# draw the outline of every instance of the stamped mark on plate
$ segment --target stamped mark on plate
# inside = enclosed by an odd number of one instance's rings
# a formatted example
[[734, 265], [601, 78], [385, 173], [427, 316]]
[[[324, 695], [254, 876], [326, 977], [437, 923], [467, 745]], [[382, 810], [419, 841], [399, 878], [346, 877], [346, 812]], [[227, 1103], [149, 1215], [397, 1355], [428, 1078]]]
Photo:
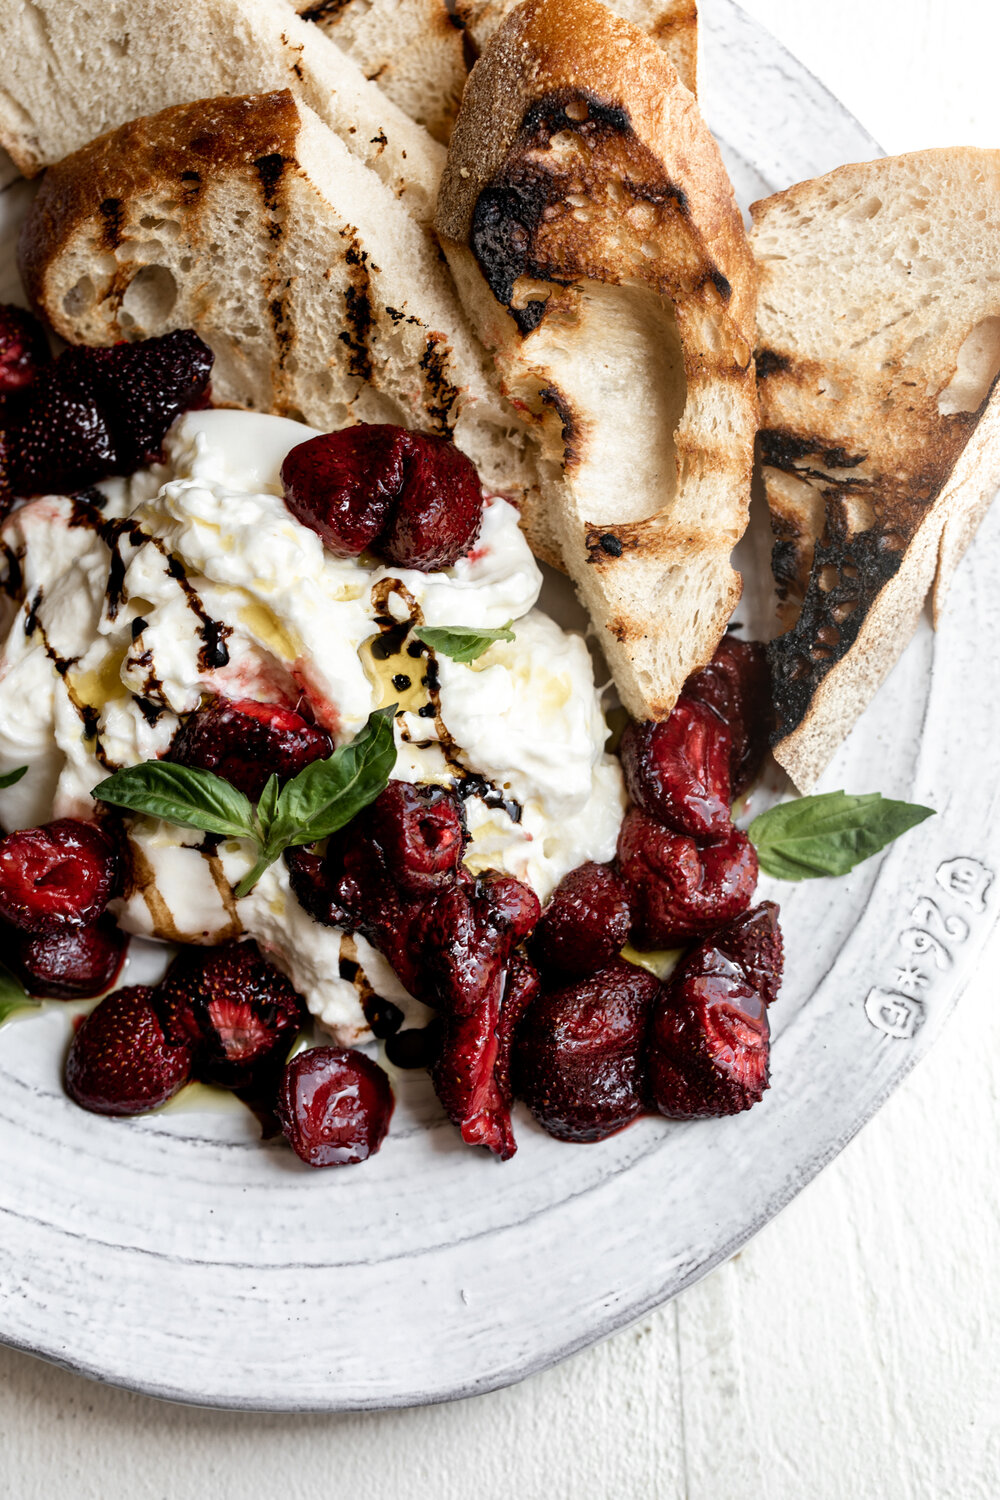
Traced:
[[967, 941], [971, 930], [969, 920], [953, 908], [960, 905], [977, 916], [986, 911], [987, 895], [994, 878], [993, 872], [978, 859], [964, 855], [941, 863], [935, 873], [935, 882], [945, 897], [920, 895], [910, 910], [908, 922], [897, 938], [905, 956], [892, 973], [891, 987], [873, 986], [865, 1000], [865, 1012], [872, 1025], [892, 1039], [913, 1039], [926, 1018], [928, 999], [938, 978], [953, 967], [956, 949]]

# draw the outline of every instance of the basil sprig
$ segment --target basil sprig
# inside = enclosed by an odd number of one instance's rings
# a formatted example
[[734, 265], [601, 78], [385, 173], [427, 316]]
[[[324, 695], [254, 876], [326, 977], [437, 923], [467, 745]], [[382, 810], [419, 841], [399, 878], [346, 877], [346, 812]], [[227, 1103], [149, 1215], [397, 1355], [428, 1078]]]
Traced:
[[759, 815], [749, 826], [748, 835], [756, 849], [761, 870], [774, 877], [790, 881], [844, 875], [911, 828], [933, 815], [934, 809], [884, 798], [878, 793], [855, 795], [839, 791], [799, 798], [780, 804]]
[[14, 1013], [24, 1008], [36, 1008], [39, 1002], [29, 996], [15, 976], [0, 962], [0, 1025]]
[[506, 625], [496, 628], [450, 626], [452, 627], [416, 627], [412, 634], [437, 653], [443, 654], [460, 663], [468, 663], [478, 658], [497, 641], [513, 641], [515, 637], [511, 627], [513, 621], [508, 621]]
[[28, 766], [22, 766], [0, 776], [0, 790], [5, 789], [15, 784], [21, 780], [27, 772]]
[[278, 777], [271, 775], [255, 807], [243, 793], [211, 772], [154, 760], [120, 770], [94, 788], [93, 797], [116, 806], [228, 838], [245, 839], [255, 847], [256, 863], [235, 889], [236, 897], [246, 896], [267, 869], [286, 848], [322, 840], [347, 824], [385, 789], [396, 757], [393, 729], [396, 704], [373, 712], [360, 735], [325, 759], [314, 761], [279, 789]]

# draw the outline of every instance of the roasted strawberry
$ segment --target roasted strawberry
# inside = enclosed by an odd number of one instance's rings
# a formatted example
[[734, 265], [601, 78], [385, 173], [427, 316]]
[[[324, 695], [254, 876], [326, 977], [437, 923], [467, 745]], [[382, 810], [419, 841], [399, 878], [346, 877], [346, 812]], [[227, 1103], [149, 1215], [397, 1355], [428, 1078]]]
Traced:
[[0, 401], [13, 393], [22, 391], [34, 381], [40, 370], [52, 361], [44, 330], [38, 321], [24, 309], [10, 304], [0, 304]]
[[618, 841], [619, 869], [629, 888], [633, 919], [632, 939], [640, 949], [664, 948], [680, 945], [739, 915], [751, 902], [759, 868], [755, 851], [744, 833], [733, 826], [726, 840], [700, 845], [693, 839], [665, 828], [637, 808], [631, 808], [624, 819]]
[[532, 935], [530, 952], [543, 970], [575, 976], [596, 972], [611, 962], [628, 938], [631, 924], [628, 888], [611, 866], [588, 862], [569, 872], [555, 889]]
[[68, 929], [40, 937], [11, 930], [6, 934], [7, 944], [6, 959], [29, 993], [42, 998], [65, 999], [80, 999], [98, 996], [110, 989], [118, 975], [123, 962], [128, 940], [112, 920], [106, 917], [94, 925]]
[[67, 1092], [82, 1108], [104, 1115], [133, 1115], [149, 1110], [165, 1102], [189, 1079], [190, 1049], [184, 1043], [176, 1044], [168, 1040], [157, 1008], [155, 991], [141, 985], [113, 992], [97, 1006], [79, 1027], [72, 1042], [66, 1064], [65, 1077]]
[[322, 1045], [300, 1053], [287, 1064], [279, 1089], [277, 1111], [286, 1137], [296, 1154], [311, 1167], [324, 1167], [360, 1163], [377, 1152], [387, 1132], [393, 1107], [393, 1095], [386, 1073], [361, 1052]]
[[517, 943], [532, 929], [541, 910], [534, 892], [512, 877], [489, 871], [474, 882], [456, 884], [428, 904], [420, 926], [422, 964], [430, 1000], [448, 1013], [471, 1014], [477, 1009], [481, 997], [492, 991]]
[[37, 935], [53, 934], [74, 927], [90, 926], [100, 918], [114, 892], [118, 874], [118, 855], [111, 841], [96, 824], [66, 817], [40, 827], [12, 833], [0, 840], [0, 917], [22, 931]]
[[770, 676], [764, 644], [757, 642], [744, 642], [732, 635], [725, 635], [708, 666], [693, 674], [685, 685], [683, 697], [696, 700], [711, 708], [728, 727], [731, 739], [730, 765], [732, 798], [740, 796], [755, 779], [768, 746], [774, 720]]
[[425, 898], [404, 895], [396, 886], [382, 851], [371, 835], [370, 818], [367, 811], [351, 825], [335, 864], [342, 863], [342, 873], [337, 880], [333, 869], [330, 873], [333, 896], [348, 917], [345, 927], [360, 931], [386, 958], [407, 990], [417, 998], [433, 1002], [433, 996], [423, 962], [422, 951], [424, 924], [428, 903]]
[[253, 800], [258, 800], [271, 773], [277, 775], [280, 782], [286, 782], [313, 761], [331, 756], [334, 746], [327, 731], [305, 720], [299, 713], [280, 705], [216, 697], [206, 706], [190, 713], [175, 736], [165, 758], [175, 763], [210, 771], [226, 780]]
[[394, 566], [429, 571], [450, 567], [471, 549], [482, 524], [483, 494], [476, 470], [467, 458], [449, 439], [410, 434], [402, 488], [376, 546], [377, 553]]
[[120, 471], [118, 451], [106, 416], [92, 391], [73, 382], [63, 382], [58, 363], [36, 380], [19, 406], [16, 425], [9, 426], [6, 433], [8, 481], [14, 493], [71, 492]]
[[371, 806], [371, 833], [383, 850], [389, 870], [399, 888], [410, 895], [421, 895], [453, 883], [465, 847], [465, 834], [460, 803], [454, 794], [439, 786], [419, 786], [399, 781], [391, 781]]
[[634, 803], [665, 826], [695, 838], [724, 837], [730, 822], [730, 739], [728, 729], [707, 706], [681, 697], [666, 721], [628, 724], [621, 741], [620, 757], [628, 789]]
[[300, 904], [317, 922], [327, 926], [345, 928], [352, 926], [351, 916], [340, 900], [338, 885], [342, 870], [335, 872], [332, 877], [328, 860], [310, 848], [296, 847], [285, 850], [283, 858], [288, 869], [291, 888]]
[[783, 938], [779, 922], [779, 906], [766, 900], [711, 934], [711, 942], [737, 962], [748, 980], [769, 1006], [777, 997], [783, 974]]
[[632, 1121], [644, 1108], [643, 1050], [649, 1012], [661, 989], [659, 981], [646, 970], [617, 959], [596, 974], [562, 989], [545, 992], [529, 1006], [520, 1026], [515, 1045], [513, 1078], [515, 1090], [547, 1132], [563, 1140], [590, 1142], [606, 1138]]
[[64, 380], [70, 370], [83, 388], [92, 390], [112, 429], [120, 471], [131, 472], [162, 457], [162, 440], [179, 413], [199, 405], [207, 392], [214, 356], [206, 344], [192, 330], [177, 330], [161, 336], [100, 349], [77, 347], [64, 352], [60, 360]]
[[509, 959], [497, 1030], [497, 1053], [494, 1065], [494, 1074], [503, 1100], [509, 1109], [513, 1099], [513, 1085], [511, 1075], [513, 1052], [517, 1032], [527, 1008], [536, 999], [540, 989], [540, 978], [534, 966], [521, 952], [515, 951]]
[[290, 451], [281, 470], [286, 504], [299, 521], [317, 532], [330, 552], [338, 556], [355, 556], [369, 548], [394, 565], [426, 571], [451, 566], [471, 548], [482, 522], [482, 490], [471, 462], [447, 439], [420, 435], [392, 425], [361, 425], [314, 438]]
[[443, 1031], [440, 1051], [431, 1069], [431, 1075], [437, 1095], [452, 1123], [458, 1126], [465, 1144], [484, 1146], [502, 1160], [508, 1159], [516, 1149], [509, 1113], [496, 1073], [500, 1003], [505, 977], [502, 969], [459, 1011], [450, 1011], [443, 1016]]
[[174, 961], [161, 987], [160, 999], [168, 1034], [173, 1040], [186, 1042], [192, 1048], [194, 1072], [201, 1080], [236, 1089], [248, 1083], [254, 1071], [266, 1061], [286, 1053], [307, 1019], [304, 1002], [284, 975], [265, 960], [254, 942], [234, 942], [212, 949], [188, 948]]
[[714, 936], [692, 951], [677, 969], [654, 1008], [650, 1025], [647, 1067], [650, 1094], [659, 1112], [669, 1117], [682, 1119], [739, 1113], [759, 1101], [768, 1085], [769, 1057], [769, 1027], [764, 1000], [726, 950], [716, 945]]
[[191, 331], [179, 331], [142, 342], [98, 349], [76, 347], [65, 351], [56, 362], [40, 370], [17, 407], [16, 422], [7, 429], [9, 483], [17, 493], [79, 488], [113, 474], [128, 473], [159, 456], [164, 435], [178, 414], [204, 400], [213, 358], [207, 346]]
[[312, 438], [292, 449], [283, 462], [281, 474], [286, 506], [302, 524], [317, 532], [327, 550], [336, 556], [354, 557], [371, 547], [386, 524], [392, 507], [401, 491], [408, 436], [405, 429], [385, 424], [361, 424]]

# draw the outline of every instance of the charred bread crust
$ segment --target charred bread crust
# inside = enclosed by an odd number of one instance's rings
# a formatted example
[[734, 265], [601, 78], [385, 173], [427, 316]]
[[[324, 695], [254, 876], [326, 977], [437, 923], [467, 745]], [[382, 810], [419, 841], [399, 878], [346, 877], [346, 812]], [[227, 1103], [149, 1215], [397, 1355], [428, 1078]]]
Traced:
[[158, 190], [166, 180], [172, 183], [184, 208], [196, 207], [205, 177], [227, 170], [239, 170], [256, 183], [263, 215], [271, 221], [271, 237], [282, 235], [279, 211], [284, 173], [294, 167], [294, 150], [301, 123], [298, 106], [290, 91], [282, 90], [259, 96], [220, 98], [176, 106], [153, 117], [143, 117], [109, 132], [46, 171], [18, 243], [18, 266], [27, 295], [35, 308], [44, 308], [47, 269], [80, 228], [92, 218], [96, 204], [105, 223], [105, 248], [113, 253], [120, 245], [123, 207], [130, 199]]
[[[668, 715], [686, 675], [710, 658], [740, 594], [728, 556], [746, 525], [756, 408], [752, 363], [756, 274], [728, 178], [695, 101], [649, 39], [594, 0], [568, 7], [553, 0], [530, 0], [507, 19], [469, 81], [442, 182], [436, 226], [465, 302], [512, 398], [535, 424], [544, 457], [552, 467], [547, 518], [605, 646], [623, 701], [638, 718]], [[601, 364], [605, 351], [587, 345], [587, 321], [605, 294], [644, 298], [650, 309], [649, 343], [657, 340], [657, 318], [673, 320], [680, 390], [669, 418], [640, 382], [635, 390], [635, 435], [643, 434], [642, 407], [647, 403], [657, 426], [633, 441], [673, 439], [672, 474], [641, 482], [631, 477], [625, 451], [602, 492], [592, 482], [598, 456], [615, 444], [614, 418], [585, 396], [585, 366]], [[545, 354], [554, 342], [568, 350], [562, 369]]]
[[774, 754], [803, 792], [813, 785], [836, 747], [902, 652], [933, 586], [936, 619], [952, 573], [1000, 481], [1000, 296], [993, 267], [1000, 222], [1000, 152], [950, 148], [844, 167], [754, 205], [751, 243], [761, 268], [761, 324], [756, 359], [761, 412], [758, 452], [774, 533], [772, 565], [785, 632], [769, 644], [777, 722], [773, 740]]

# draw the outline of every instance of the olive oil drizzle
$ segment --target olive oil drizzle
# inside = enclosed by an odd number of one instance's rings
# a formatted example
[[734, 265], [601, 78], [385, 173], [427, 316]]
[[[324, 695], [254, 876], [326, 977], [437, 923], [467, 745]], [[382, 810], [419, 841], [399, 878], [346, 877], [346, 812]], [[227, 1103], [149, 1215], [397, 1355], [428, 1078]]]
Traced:
[[[521, 823], [523, 806], [491, 781], [465, 764], [462, 750], [446, 726], [441, 711], [440, 683], [437, 658], [432, 648], [416, 638], [407, 642], [413, 630], [424, 625], [423, 612], [418, 602], [400, 580], [389, 577], [373, 585], [371, 595], [376, 624], [380, 633], [370, 647], [373, 659], [384, 661], [401, 655], [404, 649], [415, 664], [423, 663], [420, 685], [426, 689], [428, 701], [416, 710], [418, 717], [433, 720], [437, 737], [414, 741], [405, 725], [400, 725], [401, 738], [419, 749], [439, 748], [453, 777], [454, 790], [463, 801], [475, 796], [491, 809], [504, 811], [514, 824]], [[395, 593], [406, 607], [406, 617], [400, 621], [389, 610], [389, 599]], [[405, 690], [396, 678], [407, 676], [406, 689], [411, 686], [409, 674], [393, 675], [393, 682], [399, 691]], [[403, 717], [402, 709], [397, 715], [397, 721]]]

